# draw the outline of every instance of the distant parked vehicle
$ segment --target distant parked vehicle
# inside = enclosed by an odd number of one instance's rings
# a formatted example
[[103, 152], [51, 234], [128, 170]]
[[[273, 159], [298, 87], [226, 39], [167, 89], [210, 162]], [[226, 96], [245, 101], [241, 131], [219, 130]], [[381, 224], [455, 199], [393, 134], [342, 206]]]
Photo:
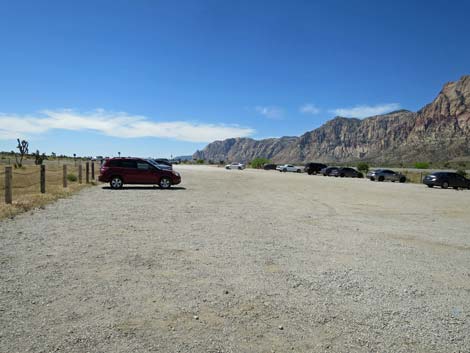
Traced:
[[320, 174], [322, 174], [324, 176], [331, 176], [331, 173], [336, 170], [340, 168], [337, 167], [327, 167], [320, 170]]
[[450, 172], [435, 172], [426, 176], [423, 180], [424, 184], [431, 188], [435, 186], [439, 186], [444, 189], [451, 187], [455, 189], [461, 188], [465, 188], [470, 189], [470, 180], [456, 173]]
[[245, 169], [245, 165], [241, 163], [232, 163], [227, 165], [226, 164], [225, 169], [234, 169], [241, 170]]
[[277, 167], [276, 166], [276, 170], [278, 170], [281, 172], [292, 172], [301, 173], [302, 171], [301, 169], [293, 165], [289, 164], [284, 164], [286, 165], [281, 165]]
[[104, 182], [109, 182], [112, 189], [119, 189], [125, 184], [148, 184], [159, 185], [161, 188], [166, 189], [181, 182], [181, 177], [179, 173], [171, 170], [163, 170], [152, 159], [130, 158], [113, 158], [106, 160], [100, 171], [99, 181]]
[[171, 170], [173, 169], [172, 164], [166, 159], [152, 159], [152, 161], [156, 164], [160, 166], [160, 169]]
[[322, 169], [327, 168], [327, 165], [320, 163], [307, 163], [304, 168], [304, 171], [310, 175], [314, 175], [320, 172]]
[[407, 182], [406, 181], [406, 176], [400, 173], [398, 173], [394, 171], [386, 169], [376, 169], [378, 170], [371, 171], [367, 174], [367, 178], [368, 178], [372, 181], [380, 181], [378, 182], [386, 181], [390, 181], [394, 182], [397, 181], [401, 183]]
[[344, 168], [340, 168], [333, 170], [330, 174], [331, 176], [338, 177], [347, 177], [358, 178], [362, 178], [364, 177], [362, 173], [352, 168], [346, 167], [342, 167]]
[[167, 166], [172, 166], [172, 162], [171, 164], [170, 160], [163, 158], [156, 158], [158, 159], [153, 159], [156, 163], [160, 164], [169, 165]]
[[263, 166], [263, 169], [266, 170], [276, 170], [277, 166], [276, 164], [267, 164]]

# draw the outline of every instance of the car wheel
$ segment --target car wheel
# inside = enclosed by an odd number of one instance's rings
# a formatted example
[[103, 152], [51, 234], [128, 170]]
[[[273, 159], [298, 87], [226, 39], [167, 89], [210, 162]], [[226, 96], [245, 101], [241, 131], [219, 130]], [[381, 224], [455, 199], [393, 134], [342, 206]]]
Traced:
[[345, 177], [345, 174], [341, 173], [343, 174], [340, 174], [341, 179], [342, 178]]
[[399, 182], [401, 183], [405, 183], [406, 181], [406, 177], [400, 177]]
[[299, 169], [297, 169], [297, 173], [301, 173], [301, 170]]
[[123, 184], [122, 178], [120, 177], [113, 177], [110, 182], [110, 187], [113, 189], [118, 189], [122, 188]]
[[164, 178], [161, 178], [159, 183], [159, 187], [163, 189], [167, 189], [171, 187], [171, 182], [170, 178], [166, 177], [162, 177]]
[[379, 176], [378, 179], [379, 182], [383, 182], [384, 180], [384, 176]]
[[430, 184], [426, 185], [430, 188], [433, 188], [434, 185], [428, 185]]
[[226, 171], [227, 170], [231, 169], [229, 167], [225, 167]]
[[239, 167], [238, 166], [238, 170], [241, 170], [243, 168]]
[[375, 178], [374, 177], [370, 177], [371, 182], [372, 181], [375, 181]]
[[449, 187], [449, 183], [447, 182], [443, 182], [441, 187], [444, 189], [447, 189]]
[[287, 172], [287, 169], [283, 169], [283, 172]]

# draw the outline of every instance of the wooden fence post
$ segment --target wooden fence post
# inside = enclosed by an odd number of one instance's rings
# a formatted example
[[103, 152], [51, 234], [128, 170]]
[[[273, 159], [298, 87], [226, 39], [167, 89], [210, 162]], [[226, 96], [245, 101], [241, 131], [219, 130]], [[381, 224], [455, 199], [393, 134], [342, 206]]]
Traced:
[[11, 166], [7, 166], [6, 168], [5, 166], [5, 203], [7, 204], [11, 204], [12, 202], [12, 168]]
[[41, 165], [40, 168], [40, 191], [41, 193], [45, 193], [46, 191], [46, 172], [45, 165]]
[[67, 166], [65, 163], [63, 166], [63, 187], [66, 188], [67, 186]]
[[78, 175], [79, 183], [82, 184], [82, 164], [80, 163], [78, 167]]
[[91, 162], [91, 176], [92, 180], [95, 180], [95, 166], [94, 162]]
[[90, 166], [89, 162], [86, 162], [86, 183], [88, 184], [90, 181]]

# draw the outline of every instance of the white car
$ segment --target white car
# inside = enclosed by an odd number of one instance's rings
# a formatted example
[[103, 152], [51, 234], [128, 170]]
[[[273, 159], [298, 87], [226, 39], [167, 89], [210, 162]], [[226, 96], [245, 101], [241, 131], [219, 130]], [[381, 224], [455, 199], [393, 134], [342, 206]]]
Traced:
[[281, 172], [294, 172], [301, 173], [302, 169], [293, 165], [287, 164], [284, 165], [281, 165], [277, 167], [276, 166], [276, 170], [278, 170]]
[[245, 165], [241, 163], [231, 163], [233, 164], [229, 164], [225, 166], [225, 169], [236, 169], [240, 170], [245, 169]]

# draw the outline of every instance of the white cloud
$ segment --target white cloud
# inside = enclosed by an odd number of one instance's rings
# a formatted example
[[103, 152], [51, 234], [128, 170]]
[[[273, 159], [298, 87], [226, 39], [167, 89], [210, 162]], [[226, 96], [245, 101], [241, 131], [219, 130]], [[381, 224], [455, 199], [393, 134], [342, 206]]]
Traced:
[[320, 109], [313, 104], [306, 104], [301, 107], [300, 108], [300, 112], [304, 114], [316, 114], [320, 113]]
[[274, 106], [256, 106], [255, 109], [258, 113], [265, 116], [270, 119], [281, 119], [283, 115], [283, 111], [281, 108]]
[[337, 116], [363, 118], [383, 114], [389, 112], [400, 109], [401, 105], [398, 103], [387, 103], [389, 104], [384, 104], [372, 106], [366, 105], [359, 105], [354, 107], [348, 108], [341, 108], [330, 110], [330, 113], [337, 115]]
[[21, 116], [17, 115], [9, 115], [0, 113], [0, 139], [11, 139], [22, 138], [47, 132], [51, 130], [88, 131], [98, 132], [108, 136], [126, 138], [152, 137], [173, 139], [192, 142], [209, 142], [234, 137], [242, 137], [252, 135], [255, 131], [250, 128], [244, 128], [236, 125], [206, 124], [181, 121], [155, 122], [144, 116], [133, 115], [123, 112], [112, 112], [100, 109], [85, 113], [68, 110], [45, 110], [36, 115]]

